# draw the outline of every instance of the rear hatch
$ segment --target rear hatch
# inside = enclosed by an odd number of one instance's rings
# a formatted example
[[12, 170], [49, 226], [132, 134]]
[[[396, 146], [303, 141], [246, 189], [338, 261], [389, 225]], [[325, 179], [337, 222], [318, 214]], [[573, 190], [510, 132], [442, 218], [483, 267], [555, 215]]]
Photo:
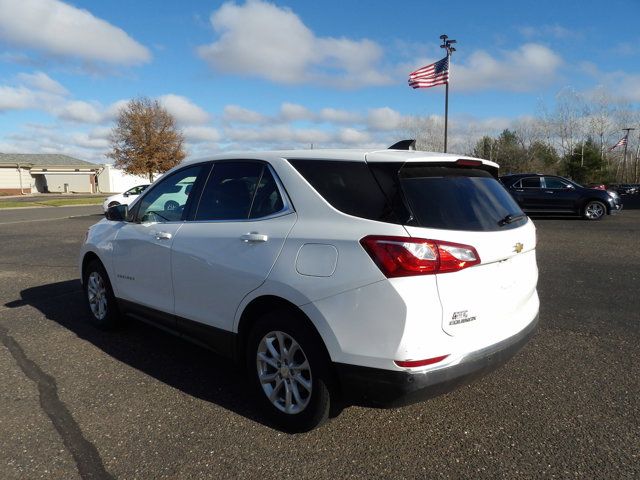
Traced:
[[443, 310], [442, 329], [450, 335], [490, 335], [504, 326], [505, 322], [513, 322], [524, 315], [536, 292], [538, 273], [535, 255], [536, 239], [535, 227], [496, 178], [497, 169], [478, 161], [463, 160], [457, 162], [407, 162], [399, 170], [397, 164], [370, 164], [371, 169], [390, 199], [396, 206], [402, 202], [406, 217], [405, 227], [410, 236], [472, 247], [479, 257], [480, 263], [455, 271], [436, 274], [437, 284]]

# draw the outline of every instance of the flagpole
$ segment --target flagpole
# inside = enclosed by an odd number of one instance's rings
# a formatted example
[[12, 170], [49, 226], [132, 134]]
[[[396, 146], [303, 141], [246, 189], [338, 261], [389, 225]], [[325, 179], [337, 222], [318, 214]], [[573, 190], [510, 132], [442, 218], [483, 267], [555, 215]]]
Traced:
[[[447, 151], [448, 139], [448, 107], [449, 85], [449, 79], [447, 79], [445, 90], [445, 112], [444, 135], [444, 153], [448, 152]], [[451, 53], [457, 50], [451, 45], [457, 42], [454, 40], [449, 40], [447, 35], [444, 34], [439, 37], [443, 42], [440, 48], [445, 48], [447, 52], [447, 70], [449, 71], [451, 67]]]
[[449, 85], [448, 80], [446, 84], [445, 95], [445, 113], [444, 134], [444, 153], [447, 153], [447, 146], [448, 124], [448, 101], [449, 89]]
[[623, 164], [621, 181], [624, 183], [625, 181], [626, 175], [626, 171], [627, 161], [626, 163], [627, 155], [627, 149], [628, 143], [629, 133], [631, 130], [635, 130], [635, 128], [623, 128], [623, 130], [627, 132], [625, 136], [627, 140], [624, 145]]

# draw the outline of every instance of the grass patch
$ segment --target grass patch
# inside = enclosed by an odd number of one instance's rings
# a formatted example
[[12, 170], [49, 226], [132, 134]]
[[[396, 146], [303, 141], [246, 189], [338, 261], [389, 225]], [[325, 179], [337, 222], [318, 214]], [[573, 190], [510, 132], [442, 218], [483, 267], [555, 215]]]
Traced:
[[28, 201], [0, 200], [0, 208], [30, 207], [47, 206], [56, 206], [54, 207], [62, 206], [85, 205], [92, 205], [103, 204], [104, 198], [100, 197], [92, 197], [90, 198], [80, 198], [58, 199], [52, 199]]

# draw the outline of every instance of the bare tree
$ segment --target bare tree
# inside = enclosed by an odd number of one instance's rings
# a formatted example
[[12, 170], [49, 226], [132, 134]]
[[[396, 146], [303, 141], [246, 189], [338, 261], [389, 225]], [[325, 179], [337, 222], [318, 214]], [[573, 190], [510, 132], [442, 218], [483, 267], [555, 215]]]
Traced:
[[443, 121], [440, 117], [432, 116], [428, 117], [412, 116], [403, 120], [400, 126], [400, 133], [416, 140], [416, 148], [419, 150], [441, 152], [444, 148], [444, 125]]
[[561, 90], [556, 96], [555, 125], [560, 142], [560, 148], [563, 156], [571, 155], [575, 146], [583, 137], [583, 127], [584, 105], [582, 97], [573, 89], [568, 87]]
[[120, 110], [119, 115], [110, 137], [111, 150], [106, 156], [115, 160], [115, 166], [124, 169], [127, 173], [139, 175], [148, 175], [149, 181], [153, 181], [153, 174], [162, 173], [177, 165], [185, 158], [186, 154], [183, 148], [184, 138], [182, 132], [177, 129], [173, 116], [155, 100], [144, 97], [130, 100], [127, 105]]

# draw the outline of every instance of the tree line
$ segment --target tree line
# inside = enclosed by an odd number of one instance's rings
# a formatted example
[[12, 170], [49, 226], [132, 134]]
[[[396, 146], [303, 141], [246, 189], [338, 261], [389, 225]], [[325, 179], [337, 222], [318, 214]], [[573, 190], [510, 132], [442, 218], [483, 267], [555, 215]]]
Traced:
[[[622, 128], [640, 128], [640, 110], [629, 102], [615, 101], [606, 89], [600, 88], [587, 94], [581, 94], [570, 88], [565, 88], [556, 95], [555, 104], [552, 110], [541, 104], [537, 115], [517, 120], [511, 127], [496, 134], [478, 132], [461, 125], [456, 126], [465, 132], [455, 137], [455, 129], [449, 129], [454, 136], [452, 152], [483, 158], [497, 162], [505, 173], [541, 172], [566, 176], [583, 183], [640, 183], [640, 177], [640, 129], [631, 132], [628, 140], [627, 157], [623, 156], [624, 146], [610, 150], [623, 136]], [[414, 117], [405, 122], [402, 132], [417, 138], [417, 148], [423, 150], [442, 151], [442, 119], [435, 117]]]

